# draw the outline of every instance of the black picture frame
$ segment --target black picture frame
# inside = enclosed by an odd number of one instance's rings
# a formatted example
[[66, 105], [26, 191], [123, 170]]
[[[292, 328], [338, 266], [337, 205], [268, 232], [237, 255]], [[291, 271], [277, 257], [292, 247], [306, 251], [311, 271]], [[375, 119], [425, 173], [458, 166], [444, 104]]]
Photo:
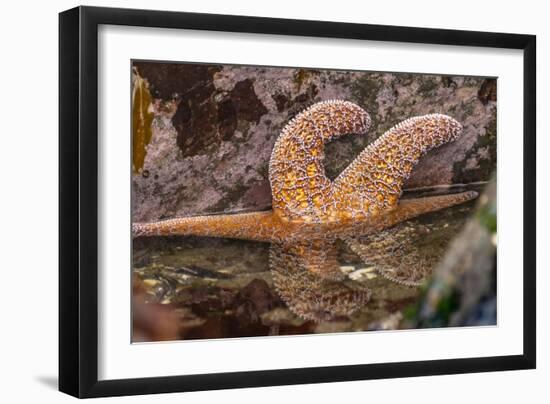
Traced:
[[[536, 36], [525, 35], [328, 22], [159, 11], [87, 7], [78, 7], [60, 13], [59, 18], [59, 241], [59, 390], [77, 397], [96, 397], [314, 383], [494, 371], [535, 368], [536, 364], [536, 216], [535, 126], [536, 118]], [[524, 184], [523, 191], [524, 210], [523, 249], [523, 351], [522, 355], [325, 367], [305, 368], [99, 381], [98, 376], [98, 143], [98, 28], [100, 24], [285, 35], [413, 43], [519, 49], [523, 51], [524, 68], [523, 97]]]

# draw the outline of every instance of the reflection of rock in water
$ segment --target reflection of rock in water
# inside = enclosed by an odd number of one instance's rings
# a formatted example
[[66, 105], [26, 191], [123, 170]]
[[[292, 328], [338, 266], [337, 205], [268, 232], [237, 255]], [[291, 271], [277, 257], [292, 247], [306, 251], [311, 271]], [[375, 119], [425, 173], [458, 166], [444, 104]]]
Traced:
[[306, 268], [296, 255], [289, 253], [283, 248], [277, 245], [272, 245], [270, 252], [270, 266], [274, 284], [278, 292], [290, 309], [296, 314], [306, 319], [317, 321], [330, 320], [337, 317], [348, 316], [363, 306], [369, 301], [370, 293], [365, 285], [354, 282], [347, 283], [335, 281], [321, 277]]

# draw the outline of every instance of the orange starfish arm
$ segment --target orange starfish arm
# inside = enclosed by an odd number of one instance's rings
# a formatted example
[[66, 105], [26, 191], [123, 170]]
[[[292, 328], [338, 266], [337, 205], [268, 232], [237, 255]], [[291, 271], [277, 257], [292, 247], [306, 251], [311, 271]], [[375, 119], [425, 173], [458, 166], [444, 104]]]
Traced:
[[370, 124], [370, 117], [362, 108], [350, 102], [334, 100], [317, 103], [299, 114], [285, 126], [275, 145], [270, 159], [269, 172], [272, 194], [272, 205], [275, 213], [286, 219], [319, 222], [326, 216], [326, 211], [333, 205], [332, 192], [332, 183], [325, 175], [323, 163], [324, 157], [324, 143], [348, 133], [366, 133]]
[[274, 232], [279, 229], [278, 220], [270, 210], [265, 212], [256, 212], [236, 214], [197, 216], [170, 219], [148, 223], [134, 223], [132, 226], [133, 237], [148, 236], [174, 236], [178, 235], [191, 236], [205, 236], [231, 238], [262, 241], [270, 241]]
[[351, 236], [368, 235], [393, 226], [397, 224], [424, 214], [440, 210], [464, 203], [477, 198], [478, 194], [476, 191], [467, 191], [460, 193], [409, 199], [404, 199], [400, 200], [398, 206], [391, 211], [379, 216], [368, 218], [363, 221], [358, 221], [356, 225], [352, 225], [347, 235]]
[[[307, 246], [312, 249], [313, 256], [320, 260], [322, 254], [325, 259], [331, 256], [318, 241], [338, 237], [342, 238], [360, 235], [366, 235], [392, 226], [396, 224], [423, 214], [453, 206], [478, 197], [474, 190], [462, 193], [414, 199], [403, 199], [395, 209], [379, 216], [353, 220], [316, 223], [294, 222], [285, 221], [271, 211], [203, 216], [195, 216], [170, 219], [148, 223], [134, 223], [132, 227], [133, 237], [148, 236], [202, 236], [230, 238], [268, 242], [292, 243], [299, 247]], [[320, 264], [316, 270], [314, 265], [309, 265], [312, 271], [317, 273], [328, 272]], [[301, 255], [294, 250], [293, 254]]]
[[402, 186], [421, 157], [430, 150], [456, 139], [462, 130], [461, 124], [449, 116], [438, 114], [432, 114], [405, 120], [389, 130], [364, 150], [360, 154], [334, 181], [334, 193], [338, 210], [346, 212], [352, 216], [361, 216], [366, 215], [375, 216], [381, 211], [391, 209], [396, 206], [402, 191]]

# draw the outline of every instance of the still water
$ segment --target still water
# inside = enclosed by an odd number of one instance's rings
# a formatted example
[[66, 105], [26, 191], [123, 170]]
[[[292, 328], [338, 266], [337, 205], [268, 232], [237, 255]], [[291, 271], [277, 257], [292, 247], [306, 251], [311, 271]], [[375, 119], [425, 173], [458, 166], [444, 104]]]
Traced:
[[[353, 315], [333, 316], [329, 319], [308, 320], [289, 309], [288, 302], [283, 301], [274, 286], [269, 257], [271, 244], [237, 240], [200, 237], [159, 237], [135, 239], [133, 243], [134, 322], [133, 342], [165, 340], [219, 338], [359, 331], [401, 328], [409, 307], [415, 306], [423, 286], [408, 286], [391, 281], [391, 272], [381, 273], [373, 263], [365, 261], [344, 242], [338, 242], [338, 261], [341, 271], [346, 274], [345, 287], [365, 291], [369, 297], [367, 302], [358, 303]], [[409, 262], [404, 268], [434, 264], [442, 257], [451, 239], [459, 232], [473, 212], [476, 200], [444, 210], [427, 214], [406, 223], [415, 236], [399, 240], [399, 244], [406, 244], [407, 251], [413, 250], [426, 261]], [[408, 195], [416, 197], [437, 193], [432, 190]], [[389, 261], [397, 256], [386, 252]], [[296, 286], [293, 290], [299, 295], [301, 289]]]

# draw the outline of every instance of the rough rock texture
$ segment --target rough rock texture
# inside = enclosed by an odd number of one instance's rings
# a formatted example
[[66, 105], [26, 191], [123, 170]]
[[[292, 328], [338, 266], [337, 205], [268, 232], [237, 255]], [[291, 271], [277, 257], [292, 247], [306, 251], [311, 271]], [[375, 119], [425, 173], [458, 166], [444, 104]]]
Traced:
[[422, 159], [405, 186], [409, 188], [456, 183], [465, 183], [488, 180], [496, 164], [496, 80], [472, 77], [354, 72], [306, 69], [172, 63], [134, 62], [138, 74], [147, 81], [154, 100], [152, 107], [154, 114], [152, 139], [146, 147], [143, 169], [133, 175], [133, 221], [148, 221], [183, 215], [268, 209], [272, 205], [267, 169], [272, 147], [283, 126], [300, 111], [317, 101], [337, 98], [355, 102], [368, 111], [372, 119], [372, 127], [367, 135], [347, 136], [329, 144], [326, 150], [326, 172], [332, 179], [352, 161], [366, 145], [399, 122], [412, 116], [433, 113], [444, 113], [458, 120], [465, 128], [459, 141], [443, 146]]
[[433, 277], [416, 306], [409, 314], [409, 318], [405, 326], [413, 328], [430, 327], [457, 326], [496, 325], [496, 281], [497, 277], [496, 250], [497, 219], [496, 214], [496, 181], [491, 181], [479, 199], [474, 215], [469, 219], [461, 233], [455, 238], [434, 273]]

